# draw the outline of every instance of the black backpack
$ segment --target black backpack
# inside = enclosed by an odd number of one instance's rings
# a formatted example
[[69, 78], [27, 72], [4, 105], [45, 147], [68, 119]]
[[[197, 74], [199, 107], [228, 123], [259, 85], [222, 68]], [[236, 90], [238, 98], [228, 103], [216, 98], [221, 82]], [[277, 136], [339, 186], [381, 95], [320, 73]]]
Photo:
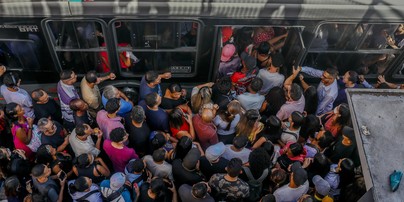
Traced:
[[257, 179], [254, 178], [249, 168], [247, 167], [243, 167], [243, 169], [246, 174], [248, 178], [249, 191], [249, 195], [247, 199], [249, 201], [259, 201], [261, 197], [262, 189], [262, 183], [267, 177], [269, 173], [269, 169], [267, 168], [263, 171], [262, 175]]

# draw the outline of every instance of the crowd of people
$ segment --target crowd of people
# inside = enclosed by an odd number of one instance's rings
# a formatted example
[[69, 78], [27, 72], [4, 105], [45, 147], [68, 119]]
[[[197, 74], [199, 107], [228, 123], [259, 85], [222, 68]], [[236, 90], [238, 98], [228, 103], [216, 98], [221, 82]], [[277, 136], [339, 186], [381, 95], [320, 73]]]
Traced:
[[[1, 94], [7, 103], [0, 112], [0, 201], [112, 201], [116, 202], [141, 201], [275, 201], [279, 202], [306, 201], [357, 201], [366, 191], [360, 165], [345, 88], [373, 87], [354, 71], [348, 71], [340, 78], [337, 70], [332, 68], [322, 71], [309, 67], [293, 67], [293, 73], [287, 78], [279, 72], [286, 62], [278, 50], [287, 33], [276, 36], [271, 30], [257, 29], [253, 36], [254, 42], [238, 53], [240, 44], [229, 39], [223, 46], [217, 81], [195, 86], [189, 93], [178, 83], [171, 82], [165, 90], [160, 85], [162, 79], [168, 80], [172, 77], [170, 72], [147, 71], [140, 81], [138, 98], [132, 99], [113, 85], [107, 85], [101, 92], [98, 86], [103, 81], [116, 79], [114, 72], [102, 77], [93, 71], [88, 72], [80, 82], [80, 91], [76, 89], [77, 75], [72, 70], [62, 70], [57, 87], [58, 103], [43, 89], [37, 89], [29, 93], [20, 87], [21, 80], [18, 73], [9, 71], [2, 65], [0, 71], [3, 76]], [[318, 87], [311, 86], [305, 81], [302, 73], [321, 78]], [[401, 87], [387, 82], [380, 75], [378, 86]]]

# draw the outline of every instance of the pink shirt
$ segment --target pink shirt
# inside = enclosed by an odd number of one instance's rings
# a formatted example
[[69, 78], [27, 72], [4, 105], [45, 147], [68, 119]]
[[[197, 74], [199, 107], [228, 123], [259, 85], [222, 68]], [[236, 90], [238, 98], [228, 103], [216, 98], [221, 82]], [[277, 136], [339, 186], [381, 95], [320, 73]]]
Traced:
[[123, 124], [120, 121], [124, 119], [122, 117], [118, 116], [114, 118], [110, 118], [106, 115], [109, 114], [104, 110], [100, 110], [97, 114], [96, 120], [98, 125], [103, 133], [103, 136], [105, 140], [110, 139], [110, 135], [109, 137], [111, 131], [116, 128], [124, 128]]
[[118, 149], [114, 147], [113, 147], [110, 140], [105, 140], [103, 146], [103, 148], [111, 160], [114, 168], [115, 173], [116, 172], [124, 172], [125, 168], [125, 167], [130, 160], [139, 158], [134, 149], [126, 147], [125, 145], [122, 149]]
[[216, 126], [212, 123], [204, 123], [200, 115], [198, 115], [200, 114], [196, 115], [192, 118], [194, 129], [198, 138], [202, 148], [205, 150], [211, 145], [218, 143], [218, 139]]

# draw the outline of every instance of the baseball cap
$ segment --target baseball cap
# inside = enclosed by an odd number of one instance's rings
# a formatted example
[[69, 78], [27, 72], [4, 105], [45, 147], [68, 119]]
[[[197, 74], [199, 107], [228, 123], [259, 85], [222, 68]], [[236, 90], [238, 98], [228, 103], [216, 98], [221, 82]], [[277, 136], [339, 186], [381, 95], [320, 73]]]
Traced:
[[194, 148], [192, 149], [191, 149], [185, 157], [184, 157], [182, 165], [183, 165], [183, 167], [189, 170], [194, 170], [199, 160], [201, 155], [198, 149]]
[[236, 47], [232, 44], [228, 44], [224, 46], [222, 50], [221, 57], [221, 61], [225, 62], [229, 61], [234, 54], [236, 50]]
[[226, 148], [223, 142], [220, 142], [214, 145], [209, 146], [206, 150], [205, 155], [208, 161], [211, 162], [216, 160], [225, 152], [225, 148]]
[[294, 162], [291, 167], [291, 170], [293, 174], [293, 180], [296, 185], [299, 186], [303, 185], [306, 182], [308, 178], [307, 173], [301, 166], [300, 162]]
[[125, 181], [125, 176], [122, 172], [118, 172], [114, 174], [113, 174], [110, 179], [110, 188], [115, 191], [122, 187], [124, 185]]
[[256, 58], [255, 58], [251, 56], [245, 52], [244, 52], [240, 54], [242, 55], [241, 56], [242, 62], [243, 60], [246, 66], [249, 70], [254, 68], [254, 66], [255, 68], [257, 64], [256, 64], [257, 62]]
[[314, 186], [315, 184], [315, 189], [319, 195], [325, 196], [328, 195], [331, 188], [330, 187], [329, 183], [320, 176], [319, 175], [315, 175], [312, 179]]

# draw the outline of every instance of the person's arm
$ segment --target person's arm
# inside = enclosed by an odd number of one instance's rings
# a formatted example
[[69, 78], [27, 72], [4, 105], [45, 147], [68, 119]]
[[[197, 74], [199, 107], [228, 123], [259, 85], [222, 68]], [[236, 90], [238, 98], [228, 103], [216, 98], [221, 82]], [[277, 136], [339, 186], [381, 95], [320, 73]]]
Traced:
[[390, 88], [395, 89], [399, 88], [398, 87], [398, 85], [393, 83], [387, 82], [385, 79], [384, 75], [379, 75], [378, 78], [378, 83], [380, 83], [379, 86], [382, 82], [383, 83], [387, 84]]
[[165, 79], [170, 79], [172, 76], [171, 72], [166, 72], [164, 73], [159, 75], [160, 78]]
[[7, 68], [3, 65], [1, 66], [0, 67], [0, 78], [7, 70]]
[[261, 147], [262, 144], [266, 142], [266, 138], [264, 137], [262, 137], [258, 139], [254, 144], [251, 149], [253, 150], [258, 148]]
[[59, 146], [57, 148], [57, 152], [63, 152], [69, 143], [69, 136], [66, 136], [63, 143]]
[[18, 139], [26, 145], [28, 145], [30, 143], [32, 136], [32, 126], [28, 128], [28, 132], [24, 132], [26, 131], [22, 128], [17, 129], [16, 135]]
[[364, 75], [359, 75], [358, 78], [360, 83], [366, 88], [375, 88], [373, 86], [368, 83], [365, 79]]
[[298, 68], [293, 67], [292, 69], [292, 73], [284, 82], [284, 87], [292, 85], [292, 84], [294, 80], [302, 69], [302, 67], [300, 66], [296, 67]]
[[192, 141], [193, 140], [195, 139], [195, 132], [193, 124], [192, 117], [191, 115], [187, 114], [185, 118], [189, 125], [189, 133], [191, 137]]
[[103, 132], [102, 131], [98, 129], [97, 131], [98, 131], [96, 144], [95, 147], [99, 150], [101, 150], [101, 142], [103, 134]]
[[197, 148], [200, 152], [201, 156], [205, 156], [205, 154], [199, 142], [193, 142], [194, 146], [195, 144]]
[[[60, 180], [60, 186], [61, 186], [57, 201], [58, 202], [63, 202], [63, 197], [64, 199], [63, 195], [67, 177], [67, 175], [64, 179]], [[55, 189], [50, 189], [53, 190]], [[48, 194], [49, 196], [49, 193]]]
[[122, 91], [118, 90], [119, 94], [119, 97], [125, 100], [125, 101], [129, 101], [129, 99]]
[[128, 55], [130, 54], [126, 54], [126, 51], [125, 51], [123, 52], [122, 52], [119, 54], [120, 60], [121, 61], [125, 64], [126, 67], [130, 67], [131, 65], [131, 60], [129, 56]]
[[305, 73], [309, 75], [317, 78], [321, 78], [324, 71], [318, 70], [311, 67], [303, 66], [301, 70], [301, 72]]
[[176, 189], [174, 183], [172, 183], [172, 187], [167, 188], [173, 193], [172, 198], [172, 202], [178, 202], [178, 197]]
[[108, 75], [98, 78], [100, 79], [100, 83], [106, 80], [111, 79], [109, 80], [113, 80], [117, 77], [116, 76], [115, 74], [111, 72], [111, 73], [108, 74]]
[[308, 88], [311, 86], [304, 81], [304, 76], [300, 74], [299, 77], [299, 79], [303, 88], [304, 91], [308, 89]]

